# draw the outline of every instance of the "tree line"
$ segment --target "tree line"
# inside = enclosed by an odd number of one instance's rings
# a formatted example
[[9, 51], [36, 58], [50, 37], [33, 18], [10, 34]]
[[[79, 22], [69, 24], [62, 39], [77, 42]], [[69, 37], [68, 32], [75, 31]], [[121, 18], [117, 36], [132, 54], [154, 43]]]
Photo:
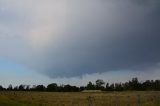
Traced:
[[131, 78], [133, 79], [129, 81], [124, 83], [110, 83], [112, 84], [106, 83], [101, 79], [96, 80], [95, 83], [89, 82], [88, 83], [86, 86], [80, 86], [80, 87], [69, 85], [70, 84], [64, 85], [59, 85], [55, 83], [52, 83], [46, 86], [42, 85], [33, 85], [32, 87], [29, 85], [21, 85], [13, 87], [11, 84], [7, 87], [9, 88], [4, 88], [4, 87], [0, 85], [0, 90], [3, 91], [40, 91], [57, 92], [79, 92], [85, 90], [94, 90], [111, 91], [150, 91], [148, 90], [156, 91], [160, 91], [160, 80], [147, 80], [143, 82], [139, 82], [138, 79], [139, 78]]

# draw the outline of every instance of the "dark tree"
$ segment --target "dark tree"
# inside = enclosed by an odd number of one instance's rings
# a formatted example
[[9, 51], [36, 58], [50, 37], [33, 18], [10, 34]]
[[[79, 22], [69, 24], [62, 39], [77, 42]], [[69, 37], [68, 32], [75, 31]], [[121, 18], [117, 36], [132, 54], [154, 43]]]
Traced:
[[64, 87], [64, 91], [67, 92], [73, 92], [79, 90], [75, 88], [77, 87], [73, 86], [72, 86], [68, 84], [69, 85], [65, 85]]
[[132, 78], [132, 81], [129, 81], [129, 90], [141, 90], [141, 85], [138, 80], [138, 78]]
[[97, 79], [99, 80], [96, 80], [96, 89], [100, 89], [103, 90], [104, 88], [104, 86], [102, 86], [106, 83], [101, 79]]
[[115, 83], [115, 91], [123, 91], [123, 88], [121, 83]]
[[26, 89], [24, 90], [29, 91], [30, 89], [30, 85], [26, 85]]
[[106, 83], [106, 87], [105, 90], [108, 91], [110, 90], [109, 83]]
[[13, 88], [11, 84], [10, 84], [7, 89], [8, 90], [13, 90]]
[[58, 89], [58, 87], [56, 83], [51, 83], [53, 84], [49, 84], [47, 87], [47, 91], [57, 91]]
[[25, 85], [21, 85], [23, 84], [19, 85], [19, 88], [17, 88], [21, 91], [24, 91], [25, 89]]
[[114, 89], [114, 84], [111, 84], [109, 88], [111, 90], [109, 91], [114, 91], [115, 87]]
[[154, 86], [154, 90], [159, 91], [160, 91], [160, 80], [155, 80]]
[[96, 88], [94, 84], [91, 83], [93, 82], [89, 82], [86, 87], [87, 90], [94, 90]]
[[0, 85], [0, 91], [5, 89], [3, 87], [3, 86]]
[[18, 85], [17, 87], [16, 85], [13, 90], [16, 91], [20, 90], [19, 89]]
[[43, 85], [37, 85], [35, 89], [37, 90], [35, 91], [45, 91], [45, 86]]
[[80, 86], [79, 90], [80, 88], [80, 92], [81, 91], [85, 90], [85, 87], [84, 86]]

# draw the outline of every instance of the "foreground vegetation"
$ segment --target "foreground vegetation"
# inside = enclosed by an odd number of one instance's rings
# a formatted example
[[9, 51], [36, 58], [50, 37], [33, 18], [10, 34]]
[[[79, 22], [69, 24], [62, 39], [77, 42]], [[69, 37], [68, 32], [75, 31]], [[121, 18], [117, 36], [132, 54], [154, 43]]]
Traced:
[[20, 91], [0, 91], [0, 106], [160, 106], [160, 91], [134, 91], [116, 92], [84, 92], [59, 92], [40, 92]]

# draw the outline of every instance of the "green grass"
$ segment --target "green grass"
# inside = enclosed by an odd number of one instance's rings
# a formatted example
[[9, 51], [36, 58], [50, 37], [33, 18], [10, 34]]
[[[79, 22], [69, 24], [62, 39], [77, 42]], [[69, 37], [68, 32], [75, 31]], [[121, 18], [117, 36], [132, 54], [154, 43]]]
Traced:
[[89, 92], [80, 92], [72, 93], [66, 92], [68, 93], [58, 92], [32, 92], [6, 91], [1, 91], [0, 94], [0, 106], [139, 106], [137, 105], [144, 106], [160, 106], [160, 93], [158, 90], [157, 92], [153, 91], [147, 91], [141, 92], [143, 91], [137, 92], [139, 91], [127, 92], [93, 92], [95, 93]]

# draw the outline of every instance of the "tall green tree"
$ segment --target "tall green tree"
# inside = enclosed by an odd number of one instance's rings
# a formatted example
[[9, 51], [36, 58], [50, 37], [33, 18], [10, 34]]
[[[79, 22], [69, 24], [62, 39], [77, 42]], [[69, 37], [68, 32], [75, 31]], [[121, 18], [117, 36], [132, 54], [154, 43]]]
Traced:
[[47, 87], [47, 91], [57, 91], [58, 87], [59, 86], [55, 83], [51, 83], [53, 84], [49, 84]]
[[104, 89], [104, 85], [105, 83], [102, 79], [98, 79], [97, 81], [96, 79], [96, 89], [102, 89], [100, 90]]

